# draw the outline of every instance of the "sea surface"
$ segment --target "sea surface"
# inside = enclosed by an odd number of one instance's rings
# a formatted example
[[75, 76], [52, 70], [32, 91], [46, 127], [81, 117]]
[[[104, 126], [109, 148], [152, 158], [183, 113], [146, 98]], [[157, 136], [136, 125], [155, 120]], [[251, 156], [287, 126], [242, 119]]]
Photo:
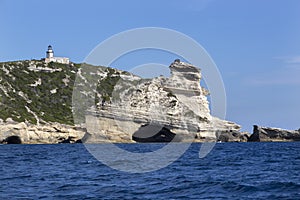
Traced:
[[[199, 158], [199, 151], [201, 144], [192, 144], [188, 150], [178, 160], [166, 167], [153, 172], [143, 173], [131, 173], [118, 171], [103, 164], [94, 158], [87, 150], [83, 144], [26, 145], [0, 145], [0, 166], [1, 170], [0, 185], [0, 199], [134, 199], [293, 199], [300, 199], [300, 143], [292, 142], [290, 143], [218, 143], [210, 153], [204, 158]], [[161, 148], [164, 144], [123, 144], [118, 146], [131, 152], [149, 151]], [[114, 159], [118, 156], [112, 154], [110, 158]]]

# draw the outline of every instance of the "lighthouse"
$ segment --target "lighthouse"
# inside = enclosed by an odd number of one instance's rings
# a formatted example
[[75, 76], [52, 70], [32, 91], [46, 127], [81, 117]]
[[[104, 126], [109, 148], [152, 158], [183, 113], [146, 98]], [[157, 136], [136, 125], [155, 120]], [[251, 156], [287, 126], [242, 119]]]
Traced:
[[46, 58], [43, 59], [46, 63], [53, 62], [65, 64], [69, 64], [70, 63], [69, 58], [63, 57], [54, 57], [54, 52], [51, 45], [49, 45], [47, 50], [46, 53]]
[[46, 58], [53, 58], [54, 57], [54, 53], [51, 45], [50, 46], [49, 44], [48, 49], [46, 52]]

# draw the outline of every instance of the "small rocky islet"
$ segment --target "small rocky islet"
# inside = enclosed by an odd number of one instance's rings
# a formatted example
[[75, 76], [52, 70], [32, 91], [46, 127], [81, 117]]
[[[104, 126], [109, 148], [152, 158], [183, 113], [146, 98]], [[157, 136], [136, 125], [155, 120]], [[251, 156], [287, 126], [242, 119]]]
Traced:
[[277, 128], [261, 127], [255, 125], [252, 134], [240, 131], [241, 125], [211, 116], [207, 96], [210, 92], [199, 84], [202, 76], [200, 68], [176, 59], [169, 67], [171, 76], [167, 78], [162, 76], [151, 79], [143, 79], [128, 72], [112, 68], [85, 64], [46, 62], [42, 60], [31, 60], [0, 63], [0, 142], [6, 144], [43, 144], [66, 143], [108, 143], [163, 142], [211, 142], [215, 141], [228, 142], [261, 142], [284, 141], [300, 141], [300, 130], [290, 131]]

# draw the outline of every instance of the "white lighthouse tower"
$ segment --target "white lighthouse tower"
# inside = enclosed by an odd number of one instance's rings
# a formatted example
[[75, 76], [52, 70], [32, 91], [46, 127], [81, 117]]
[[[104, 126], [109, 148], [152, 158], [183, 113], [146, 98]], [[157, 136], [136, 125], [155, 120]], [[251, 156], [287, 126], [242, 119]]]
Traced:
[[63, 57], [54, 57], [54, 52], [51, 45], [49, 45], [47, 50], [46, 53], [46, 58], [43, 60], [47, 63], [51, 62], [55, 62], [64, 64], [68, 64], [70, 63], [69, 58]]
[[50, 46], [49, 44], [48, 49], [46, 52], [46, 58], [53, 58], [54, 57], [54, 53], [51, 45]]

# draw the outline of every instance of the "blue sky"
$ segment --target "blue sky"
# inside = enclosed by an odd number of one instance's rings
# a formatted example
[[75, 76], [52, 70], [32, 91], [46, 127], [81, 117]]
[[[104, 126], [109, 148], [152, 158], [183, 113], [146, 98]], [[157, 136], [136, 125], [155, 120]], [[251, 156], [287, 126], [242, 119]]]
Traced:
[[[0, 22], [1, 26], [0, 39], [0, 61], [31, 59], [32, 58], [38, 59], [44, 57], [44, 53], [48, 44], [52, 44], [56, 55], [70, 57], [73, 62], [82, 62], [92, 49], [101, 42], [111, 36], [125, 30], [142, 27], [161, 27], [173, 29], [181, 32], [193, 38], [205, 48], [218, 66], [224, 81], [227, 97], [227, 119], [243, 125], [243, 130], [252, 131], [252, 125], [255, 124], [293, 129], [300, 129], [300, 106], [299, 102], [300, 96], [300, 1], [294, 0], [205, 0], [127, 1], [116, 0], [102, 1], [45, 1], [31, 0], [25, 1], [7, 0], [0, 0]], [[173, 61], [173, 56], [158, 52], [143, 53], [128, 56], [128, 59], [121, 59], [113, 65], [122, 69], [129, 69], [134, 66], [152, 62], [160, 63], [167, 65]]]

